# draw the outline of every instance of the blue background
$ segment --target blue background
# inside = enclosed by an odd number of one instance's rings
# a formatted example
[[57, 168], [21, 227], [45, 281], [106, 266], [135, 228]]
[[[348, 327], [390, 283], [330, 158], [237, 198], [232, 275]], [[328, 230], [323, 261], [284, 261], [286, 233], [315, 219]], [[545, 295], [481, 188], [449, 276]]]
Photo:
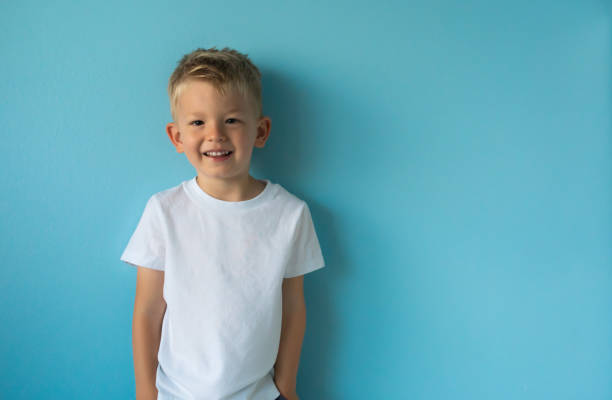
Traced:
[[305, 277], [308, 320], [298, 379], [301, 399], [612, 399], [612, 57], [612, 7], [605, 1], [410, 1], [366, 2], [170, 1], [5, 1], [0, 4], [2, 163], [1, 181], [0, 397], [7, 399], [123, 399], [134, 398], [131, 329], [136, 270], [118, 260], [150, 195], [196, 175], [184, 155], [176, 153], [163, 129], [170, 117], [165, 84], [180, 57], [198, 47], [230, 46], [248, 54], [263, 72], [264, 110], [272, 119], [272, 132], [265, 149], [255, 149], [251, 174], [277, 182], [309, 203], [328, 267]]

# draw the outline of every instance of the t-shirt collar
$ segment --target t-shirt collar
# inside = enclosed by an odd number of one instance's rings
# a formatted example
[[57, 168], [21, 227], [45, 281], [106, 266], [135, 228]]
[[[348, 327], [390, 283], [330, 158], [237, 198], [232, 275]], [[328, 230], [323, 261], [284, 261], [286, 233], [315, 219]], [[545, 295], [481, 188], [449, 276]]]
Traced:
[[203, 206], [213, 207], [221, 209], [249, 209], [261, 204], [271, 195], [273, 183], [268, 179], [264, 179], [266, 186], [258, 195], [250, 199], [242, 201], [228, 201], [215, 198], [200, 188], [196, 180], [196, 175], [192, 178], [184, 182], [185, 189], [192, 199]]

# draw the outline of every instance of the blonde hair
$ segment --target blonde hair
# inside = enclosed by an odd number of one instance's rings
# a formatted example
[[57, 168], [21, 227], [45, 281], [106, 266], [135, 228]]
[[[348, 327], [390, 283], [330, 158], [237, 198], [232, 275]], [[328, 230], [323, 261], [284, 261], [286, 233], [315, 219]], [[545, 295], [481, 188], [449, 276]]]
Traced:
[[171, 117], [176, 121], [175, 113], [181, 92], [187, 82], [191, 80], [199, 80], [209, 82], [223, 95], [227, 89], [236, 89], [244, 96], [251, 95], [254, 102], [256, 114], [260, 119], [262, 116], [261, 75], [258, 69], [250, 60], [247, 55], [226, 47], [220, 50], [213, 47], [209, 49], [199, 48], [183, 56], [169, 79], [167, 90], [170, 102]]

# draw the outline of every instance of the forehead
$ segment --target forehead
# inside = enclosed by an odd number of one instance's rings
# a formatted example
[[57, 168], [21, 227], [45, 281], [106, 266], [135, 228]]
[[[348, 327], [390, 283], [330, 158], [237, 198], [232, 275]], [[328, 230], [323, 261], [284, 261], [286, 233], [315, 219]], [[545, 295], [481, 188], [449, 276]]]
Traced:
[[195, 80], [192, 80], [182, 83], [177, 99], [177, 104], [180, 111], [185, 113], [196, 112], [204, 112], [227, 111], [231, 110], [242, 111], [251, 111], [251, 104], [237, 88], [227, 85], [221, 90], [216, 87], [210, 82]]

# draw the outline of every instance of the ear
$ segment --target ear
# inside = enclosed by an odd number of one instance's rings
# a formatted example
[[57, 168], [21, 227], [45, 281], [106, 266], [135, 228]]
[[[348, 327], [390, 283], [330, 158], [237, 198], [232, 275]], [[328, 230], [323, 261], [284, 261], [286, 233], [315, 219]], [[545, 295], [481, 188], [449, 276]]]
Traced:
[[181, 153], [184, 152], [183, 145], [181, 140], [180, 133], [176, 124], [177, 123], [171, 122], [166, 125], [166, 132], [173, 145], [175, 146], [177, 153]]
[[269, 137], [269, 135], [271, 128], [271, 120], [268, 116], [264, 116], [259, 120], [257, 128], [257, 134], [255, 142], [255, 147], [263, 148], [266, 142]]

